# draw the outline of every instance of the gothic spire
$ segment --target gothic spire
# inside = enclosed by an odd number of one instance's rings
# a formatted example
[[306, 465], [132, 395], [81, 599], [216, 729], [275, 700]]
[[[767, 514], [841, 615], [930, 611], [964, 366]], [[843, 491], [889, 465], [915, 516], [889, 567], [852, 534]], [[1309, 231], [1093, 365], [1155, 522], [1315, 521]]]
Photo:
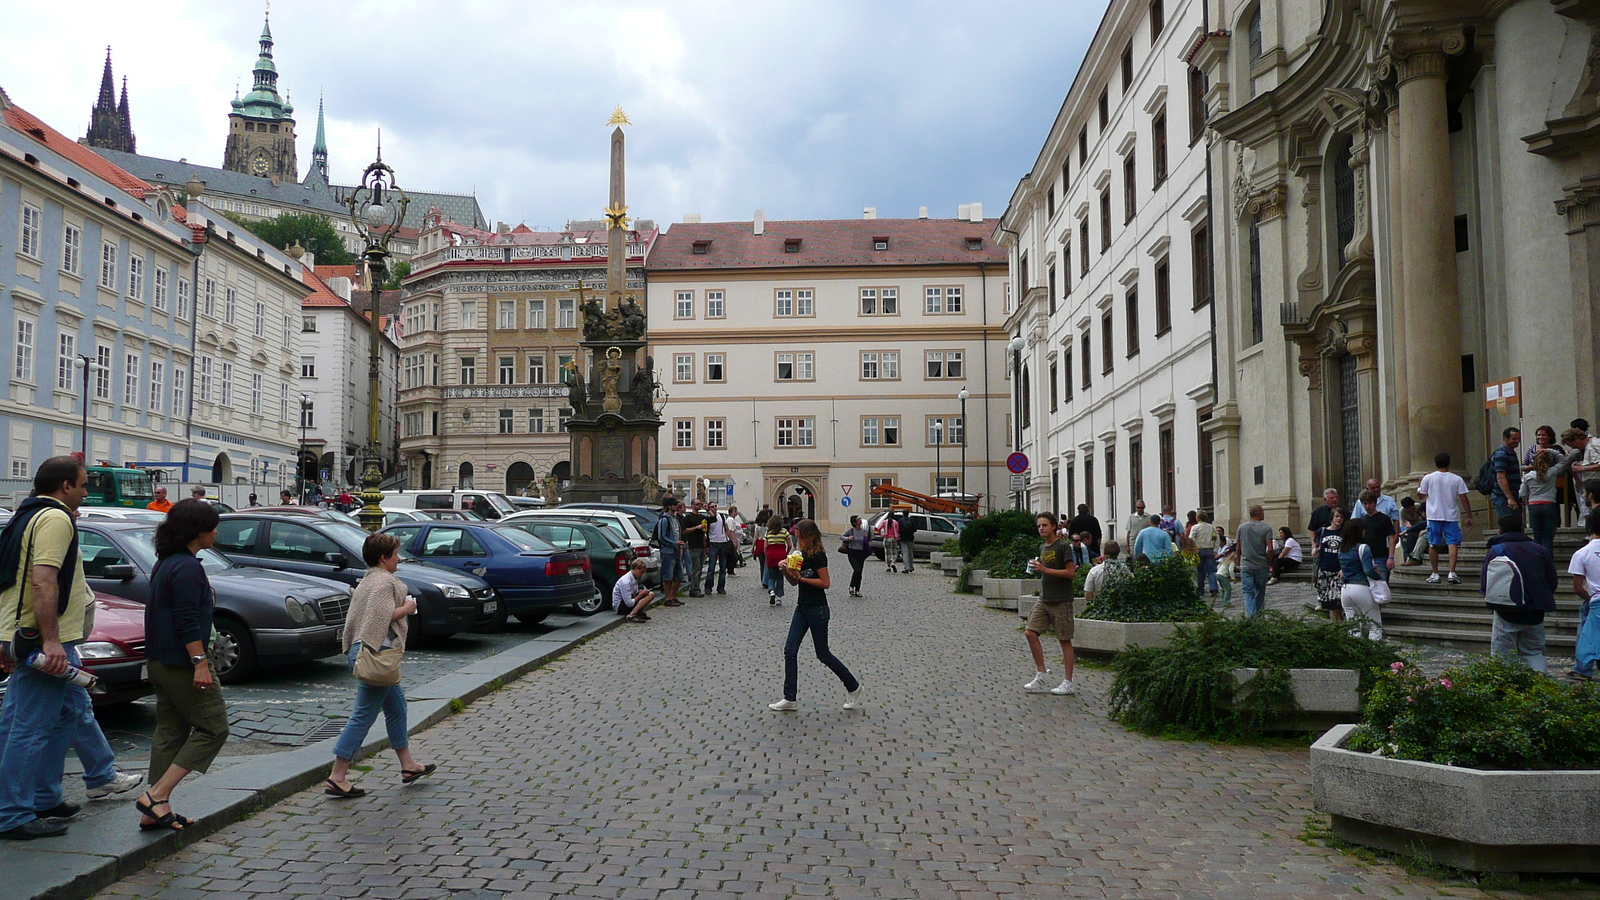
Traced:
[[324, 101], [319, 93], [319, 105], [314, 144], [312, 150], [312, 169], [320, 172], [324, 180], [328, 180], [328, 152], [325, 133]]
[[114, 79], [111, 58], [111, 48], [108, 44], [99, 95], [95, 108], [108, 110], [114, 108], [116, 103]]
[[89, 146], [131, 153], [136, 152], [128, 104], [126, 78], [124, 78], [120, 105], [117, 98], [111, 59], [111, 48], [108, 47], [97, 101], [91, 110], [91, 119], [83, 142]]

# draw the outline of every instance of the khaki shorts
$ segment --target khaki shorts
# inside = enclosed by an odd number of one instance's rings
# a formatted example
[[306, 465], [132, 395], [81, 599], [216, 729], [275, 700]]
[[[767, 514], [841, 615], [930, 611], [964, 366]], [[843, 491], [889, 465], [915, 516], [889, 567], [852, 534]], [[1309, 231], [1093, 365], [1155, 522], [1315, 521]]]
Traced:
[[1070, 641], [1074, 633], [1073, 601], [1069, 600], [1048, 602], [1039, 599], [1034, 605], [1026, 625], [1026, 630], [1039, 634], [1053, 631], [1059, 641]]

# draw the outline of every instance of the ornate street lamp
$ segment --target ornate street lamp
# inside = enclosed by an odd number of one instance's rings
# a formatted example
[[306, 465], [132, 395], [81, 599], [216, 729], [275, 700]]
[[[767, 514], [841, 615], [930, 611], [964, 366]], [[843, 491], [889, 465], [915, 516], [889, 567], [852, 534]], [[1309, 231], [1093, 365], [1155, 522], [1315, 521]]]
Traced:
[[390, 256], [389, 245], [405, 216], [408, 198], [397, 185], [392, 168], [381, 161], [381, 134], [376, 161], [366, 168], [357, 187], [348, 195], [347, 204], [354, 224], [365, 245], [364, 255], [370, 291], [370, 333], [368, 434], [360, 498], [364, 506], [357, 515], [365, 529], [375, 532], [383, 526], [385, 517], [380, 507], [383, 497], [380, 487], [382, 482], [380, 425], [381, 383], [381, 349], [380, 298]]

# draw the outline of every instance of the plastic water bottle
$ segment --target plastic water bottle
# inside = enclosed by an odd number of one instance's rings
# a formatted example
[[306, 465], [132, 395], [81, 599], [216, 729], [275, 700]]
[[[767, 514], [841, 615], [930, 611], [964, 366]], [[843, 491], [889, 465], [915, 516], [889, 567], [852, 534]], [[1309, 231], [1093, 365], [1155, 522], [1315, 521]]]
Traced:
[[[81, 667], [73, 665], [69, 663], [65, 673], [54, 677], [59, 677], [68, 681], [72, 684], [87, 689], [92, 689], [98, 682], [98, 676]], [[27, 658], [27, 664], [36, 669], [43, 670], [44, 658], [42, 650], [36, 650]]]

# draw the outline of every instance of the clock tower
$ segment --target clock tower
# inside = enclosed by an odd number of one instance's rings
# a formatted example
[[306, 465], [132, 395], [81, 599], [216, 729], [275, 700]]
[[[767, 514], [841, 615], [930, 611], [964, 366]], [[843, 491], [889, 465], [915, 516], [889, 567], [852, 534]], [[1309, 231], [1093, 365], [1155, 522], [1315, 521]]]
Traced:
[[278, 75], [272, 56], [273, 43], [269, 22], [264, 25], [259, 41], [260, 51], [253, 73], [253, 89], [241, 99], [236, 97], [232, 102], [223, 168], [231, 171], [295, 182], [298, 177], [292, 104], [280, 97], [277, 86]]

